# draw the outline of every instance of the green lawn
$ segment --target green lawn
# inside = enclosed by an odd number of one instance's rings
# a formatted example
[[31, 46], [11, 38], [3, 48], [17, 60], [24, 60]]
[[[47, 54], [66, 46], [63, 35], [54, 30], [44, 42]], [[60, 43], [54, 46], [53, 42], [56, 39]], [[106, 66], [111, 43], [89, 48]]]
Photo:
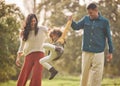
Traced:
[[[68, 76], [62, 76], [64, 77], [57, 76], [56, 78], [52, 80], [44, 79], [42, 81], [42, 86], [79, 86], [80, 83], [79, 76], [78, 77], [70, 76], [72, 77]], [[109, 79], [105, 78], [107, 79], [103, 79], [102, 84], [102, 86], [120, 86], [120, 78], [114, 79]], [[0, 86], [16, 86], [16, 81], [14, 81], [10, 80], [10, 81], [5, 83], [1, 83]], [[28, 83], [29, 85], [29, 80], [27, 83], [27, 86], [29, 86]]]

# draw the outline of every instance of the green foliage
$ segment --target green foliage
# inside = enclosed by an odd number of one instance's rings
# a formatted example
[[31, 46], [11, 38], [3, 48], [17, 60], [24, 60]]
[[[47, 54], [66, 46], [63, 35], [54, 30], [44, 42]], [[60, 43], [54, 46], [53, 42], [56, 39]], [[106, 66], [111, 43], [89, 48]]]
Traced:
[[1, 62], [0, 69], [0, 82], [2, 82], [10, 79], [11, 77], [12, 76], [16, 74], [15, 65], [14, 66], [15, 62], [15, 58], [14, 58], [16, 55], [16, 46], [18, 46], [18, 40], [17, 42], [18, 35], [18, 31], [19, 33], [18, 29], [20, 28], [20, 19], [24, 18], [23, 17], [21, 13], [20, 15], [20, 11], [19, 8], [14, 5], [15, 4], [11, 5], [6, 5], [4, 1], [1, 1], [0, 4], [0, 64]]
[[[105, 74], [115, 76], [120, 75], [120, 65], [119, 67], [120, 59], [120, 54], [119, 52], [120, 48], [120, 44], [119, 46], [120, 40], [119, 41], [120, 37], [120, 34], [119, 36], [120, 32], [120, 28], [119, 30], [120, 24], [119, 25], [120, 20], [119, 17], [120, 19], [120, 1], [118, 0], [103, 0], [101, 1], [100, 1], [98, 5], [99, 5], [99, 8], [102, 14], [110, 20], [111, 27], [113, 40], [114, 48], [113, 58], [112, 62], [108, 64], [109, 63], [105, 64]], [[115, 71], [110, 71], [113, 70]]]
[[74, 1], [68, 0], [54, 0], [48, 1], [50, 0], [44, 0], [44, 2], [39, 4], [37, 12], [39, 13], [43, 8], [45, 11], [45, 16], [44, 20], [45, 18], [44, 24], [46, 24], [50, 27], [54, 27], [54, 26], [56, 27], [60, 27], [66, 24], [67, 20], [66, 13], [69, 12], [73, 12], [73, 15], [74, 13], [76, 17], [76, 13], [77, 13], [81, 14], [79, 16], [80, 18], [82, 14], [83, 15], [85, 11], [84, 12], [85, 8], [84, 6], [79, 6], [79, 2], [75, 0]]

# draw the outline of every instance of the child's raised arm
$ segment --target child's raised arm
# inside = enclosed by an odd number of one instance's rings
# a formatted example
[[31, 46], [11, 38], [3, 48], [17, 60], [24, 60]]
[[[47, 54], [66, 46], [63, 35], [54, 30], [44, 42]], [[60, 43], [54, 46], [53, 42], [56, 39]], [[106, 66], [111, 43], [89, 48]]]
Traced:
[[58, 42], [62, 44], [64, 44], [65, 40], [65, 38], [68, 32], [70, 27], [71, 27], [72, 20], [68, 20], [68, 21], [65, 27], [64, 31], [62, 35], [57, 41]]

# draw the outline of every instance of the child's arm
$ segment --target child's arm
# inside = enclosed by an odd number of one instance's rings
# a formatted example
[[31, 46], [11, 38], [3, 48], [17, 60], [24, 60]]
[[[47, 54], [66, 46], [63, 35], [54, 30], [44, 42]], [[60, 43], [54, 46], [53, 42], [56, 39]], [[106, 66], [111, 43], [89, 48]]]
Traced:
[[65, 38], [68, 32], [70, 27], [71, 27], [72, 20], [69, 20], [66, 25], [65, 28], [65, 29], [62, 35], [57, 41], [58, 42], [62, 44], [64, 44], [65, 40]]

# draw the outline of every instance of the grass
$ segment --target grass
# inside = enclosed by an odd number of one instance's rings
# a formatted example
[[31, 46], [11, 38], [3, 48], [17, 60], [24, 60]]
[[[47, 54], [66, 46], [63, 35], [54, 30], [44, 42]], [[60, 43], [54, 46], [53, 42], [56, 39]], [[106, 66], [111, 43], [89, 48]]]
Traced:
[[120, 78], [113, 79], [105, 78], [104, 80], [103, 78], [102, 85], [103, 86], [120, 86]]
[[[80, 79], [78, 75], [78, 77], [72, 76], [61, 76], [63, 77], [58, 76], [56, 77], [54, 77], [56, 78], [52, 80], [44, 79], [42, 81], [42, 86], [79, 86], [80, 82]], [[105, 78], [104, 80], [103, 78], [102, 85], [103, 86], [120, 86], [120, 78], [113, 79]], [[0, 83], [0, 86], [16, 86], [16, 81], [9, 80], [11, 81], [4, 83]], [[29, 81], [28, 81], [26, 86], [29, 86]]]
[[69, 76], [65, 77], [67, 76], [63, 76], [61, 77], [56, 77], [55, 80], [49, 80], [47, 79], [43, 80], [42, 84], [44, 84], [41, 86], [79, 86], [79, 81], [80, 83], [79, 77], [71, 77]]

